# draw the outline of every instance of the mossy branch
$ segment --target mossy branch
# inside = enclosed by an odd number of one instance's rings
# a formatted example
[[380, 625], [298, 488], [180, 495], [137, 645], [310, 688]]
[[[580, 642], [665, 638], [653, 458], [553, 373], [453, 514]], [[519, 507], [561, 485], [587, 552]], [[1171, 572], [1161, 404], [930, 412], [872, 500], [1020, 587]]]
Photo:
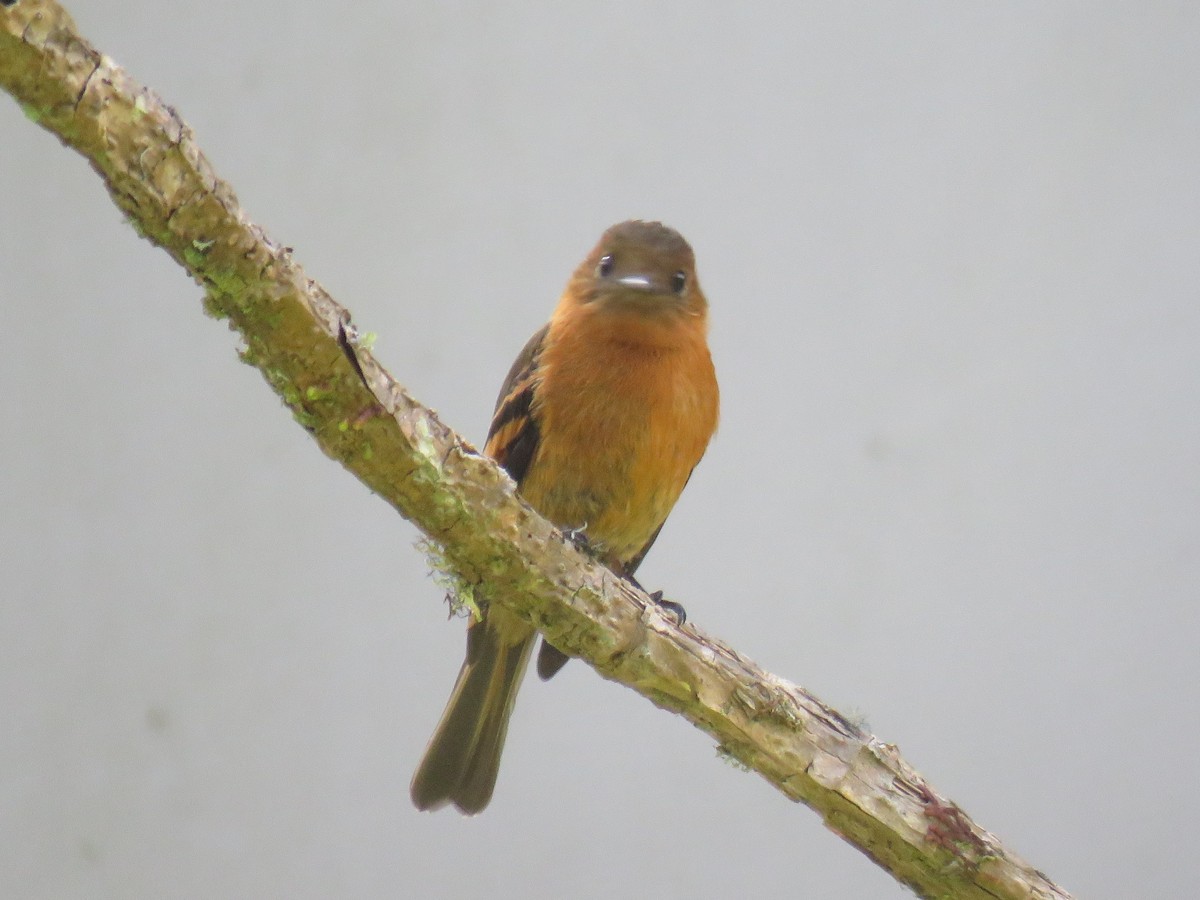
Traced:
[[88, 159], [135, 230], [170, 254], [204, 288], [207, 311], [228, 321], [244, 340], [243, 360], [255, 366], [321, 448], [419, 527], [436, 544], [444, 564], [468, 591], [525, 615], [558, 645], [662, 707], [679, 713], [713, 736], [722, 752], [762, 775], [789, 798], [809, 805], [833, 829], [924, 898], [1065, 898], [1069, 896], [975, 825], [956, 805], [934, 792], [899, 755], [797, 686], [769, 674], [692, 626], [676, 627], [643, 595], [585, 556], [517, 496], [510, 478], [442, 423], [381, 368], [356, 336], [348, 314], [278, 245], [247, 219], [230, 187], [217, 178], [182, 119], [154, 93], [138, 83], [80, 36], [67, 12], [51, 0], [0, 0], [0, 83], [32, 119]]

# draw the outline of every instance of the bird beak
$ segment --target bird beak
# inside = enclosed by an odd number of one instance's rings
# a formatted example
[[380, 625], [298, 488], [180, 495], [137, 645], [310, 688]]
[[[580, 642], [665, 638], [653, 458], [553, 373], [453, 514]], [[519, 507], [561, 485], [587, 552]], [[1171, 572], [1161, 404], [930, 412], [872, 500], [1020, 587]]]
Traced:
[[652, 286], [651, 281], [648, 277], [639, 275], [628, 275], [617, 279], [617, 283], [623, 286], [640, 290], [649, 290]]

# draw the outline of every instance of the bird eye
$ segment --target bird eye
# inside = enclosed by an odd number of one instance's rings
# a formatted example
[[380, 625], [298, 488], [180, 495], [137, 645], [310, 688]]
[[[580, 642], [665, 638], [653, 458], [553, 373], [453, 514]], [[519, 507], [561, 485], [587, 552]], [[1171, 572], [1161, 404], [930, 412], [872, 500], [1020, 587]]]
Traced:
[[614, 257], [610, 254], [601, 258], [597, 267], [597, 275], [600, 277], [607, 277], [612, 273], [614, 266]]
[[687, 278], [686, 273], [681, 270], [674, 273], [671, 280], [671, 285], [674, 292], [678, 294], [682, 293], [687, 283]]

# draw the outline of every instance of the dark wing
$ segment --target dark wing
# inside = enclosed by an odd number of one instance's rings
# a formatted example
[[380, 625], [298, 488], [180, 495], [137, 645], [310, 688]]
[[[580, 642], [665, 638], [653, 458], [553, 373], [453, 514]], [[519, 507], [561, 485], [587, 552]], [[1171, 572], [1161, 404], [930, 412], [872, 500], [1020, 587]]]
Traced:
[[548, 328], [546, 325], [531, 337], [513, 364], [500, 391], [485, 445], [485, 453], [497, 461], [520, 486], [536, 451], [540, 437], [539, 429], [532, 413], [532, 405], [537, 382], [538, 362]]
[[[538, 361], [548, 329], [548, 324], [533, 335], [516, 358], [500, 390], [485, 444], [485, 453], [496, 461], [520, 486], [536, 453], [541, 433], [531, 410], [538, 379]], [[468, 631], [468, 663], [471, 659], [473, 645], [479, 643], [471, 637], [477, 629], [474, 623]], [[550, 646], [543, 641], [542, 652]]]

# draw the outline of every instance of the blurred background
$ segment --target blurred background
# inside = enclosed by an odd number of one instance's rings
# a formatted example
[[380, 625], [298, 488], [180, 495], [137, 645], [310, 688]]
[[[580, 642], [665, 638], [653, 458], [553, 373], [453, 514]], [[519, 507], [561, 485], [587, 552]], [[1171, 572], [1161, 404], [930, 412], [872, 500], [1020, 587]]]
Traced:
[[[518, 349], [549, 313], [569, 272], [609, 223], [635, 216], [665, 220], [692, 241], [712, 307], [712, 345], [724, 396], [722, 428], [640, 574], [684, 603], [696, 624], [867, 724], [983, 825], [1080, 898], [1186, 897], [1200, 876], [1193, 851], [1200, 685], [1200, 8], [1193, 3], [789, 3], [699, 7], [681, 2], [315, 5], [76, 0], [69, 5], [89, 39], [178, 109], [250, 213], [351, 311], [393, 373], [470, 440], [482, 441], [498, 386]], [[478, 819], [413, 811], [406, 786], [462, 660], [462, 621], [450, 621], [408, 524], [320, 452], [252, 369], [237, 363], [235, 336], [201, 313], [201, 292], [164, 254], [134, 236], [87, 165], [0, 97], [0, 421], [0, 896], [29, 898], [382, 897], [906, 897], [908, 892], [762, 781], [721, 761], [708, 737], [575, 662], [554, 682], [525, 684], [493, 805]]]

